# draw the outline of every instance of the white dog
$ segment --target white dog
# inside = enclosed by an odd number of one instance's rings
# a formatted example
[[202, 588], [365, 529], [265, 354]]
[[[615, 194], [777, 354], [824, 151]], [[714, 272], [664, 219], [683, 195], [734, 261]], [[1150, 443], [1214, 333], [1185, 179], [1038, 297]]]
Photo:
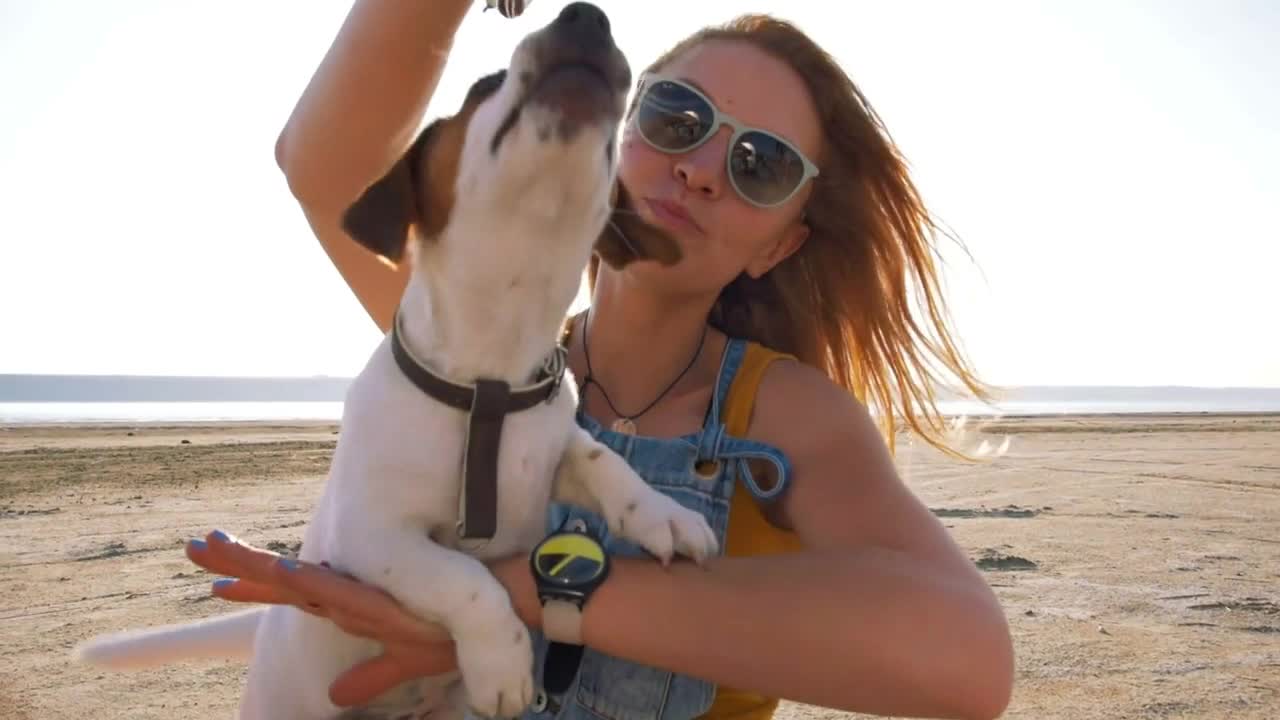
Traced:
[[[516, 47], [507, 70], [477, 81], [457, 114], [430, 125], [394, 167], [356, 202], [345, 219], [350, 235], [394, 263], [408, 250], [413, 271], [395, 326], [350, 387], [328, 481], [304, 537], [300, 560], [321, 562], [383, 588], [421, 618], [445, 626], [456, 642], [460, 677], [409, 683], [360, 713], [360, 717], [459, 717], [468, 705], [484, 716], [515, 716], [533, 699], [532, 652], [528, 631], [482, 560], [529, 551], [545, 534], [546, 510], [552, 500], [581, 505], [604, 516], [611, 530], [666, 561], [676, 552], [701, 561], [717, 551], [716, 537], [701, 516], [647, 485], [623, 460], [578, 427], [573, 419], [578, 393], [564, 366], [558, 334], [593, 249], [613, 265], [644, 258], [673, 263], [680, 257], [676, 245], [611, 206], [626, 199], [615, 188], [616, 135], [630, 82], [630, 69], [613, 42], [605, 15], [592, 5], [576, 3]], [[272, 606], [194, 623], [96, 639], [78, 650], [81, 660], [113, 668], [138, 668], [190, 658], [252, 655], [239, 717], [249, 720], [341, 717], [326, 690], [343, 670], [380, 652], [376, 643], [346, 635], [333, 624], [289, 606]]]

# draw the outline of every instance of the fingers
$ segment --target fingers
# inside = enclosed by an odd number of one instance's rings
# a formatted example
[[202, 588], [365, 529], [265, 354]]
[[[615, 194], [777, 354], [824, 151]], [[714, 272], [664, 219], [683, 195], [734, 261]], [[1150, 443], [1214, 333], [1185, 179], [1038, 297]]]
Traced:
[[363, 705], [383, 693], [414, 677], [413, 673], [388, 655], [384, 654], [372, 659], [361, 663], [344, 672], [330, 685], [329, 698], [334, 704], [343, 707]]
[[212, 593], [215, 597], [235, 602], [240, 602], [293, 605], [312, 615], [329, 619], [345, 631], [351, 634], [378, 640], [382, 639], [386, 632], [378, 618], [366, 618], [336, 609], [326, 608], [280, 586], [228, 578], [216, 581], [213, 585]]
[[220, 531], [213, 531], [203, 540], [193, 540], [186, 545], [186, 555], [193, 562], [211, 572], [227, 577], [214, 581], [212, 593], [215, 597], [235, 602], [275, 604], [290, 604], [314, 615], [327, 616], [319, 606], [285, 587], [273, 579], [272, 568], [284, 557], [275, 552], [254, 547]]
[[388, 629], [382, 618], [376, 617], [368, 617], [349, 613], [341, 609], [320, 606], [317, 610], [348, 634], [369, 638], [384, 643], [395, 637]]
[[215, 584], [214, 595], [235, 601], [294, 604], [309, 612], [329, 618], [352, 633], [378, 639], [389, 638], [416, 643], [451, 643], [451, 637], [443, 628], [424, 622], [408, 612], [386, 593], [328, 568], [283, 557], [277, 553], [253, 547], [216, 530], [203, 541], [188, 543], [185, 553], [193, 562], [213, 572], [240, 580]]
[[391, 689], [408, 680], [422, 676], [438, 675], [456, 669], [456, 661], [452, 653], [424, 653], [422, 648], [403, 646], [392, 646], [390, 651], [354, 666], [340, 675], [329, 687], [329, 698], [335, 704], [342, 707], [356, 706], [365, 704], [384, 692]]
[[456, 657], [451, 637], [443, 628], [426, 622], [409, 613], [385, 592], [324, 566], [301, 562], [241, 542], [216, 530], [204, 539], [187, 543], [186, 554], [193, 563], [225, 578], [214, 582], [212, 595], [229, 601], [293, 605], [314, 615], [327, 618], [349, 634], [371, 638], [383, 644], [388, 653], [355, 666], [338, 678], [330, 688], [330, 698], [340, 706], [359, 705], [411, 678], [456, 670]]
[[451, 642], [451, 637], [443, 628], [420, 620], [408, 612], [386, 593], [326, 568], [285, 560], [272, 567], [272, 579], [287, 590], [327, 609], [333, 618], [337, 613], [350, 619], [354, 623], [368, 623], [379, 630], [379, 636], [417, 643], [434, 643]]
[[246, 580], [228, 578], [215, 581], [212, 588], [212, 595], [221, 599], [236, 602], [273, 604], [297, 604], [303, 602], [301, 598], [277, 586]]
[[186, 554], [193, 562], [213, 573], [266, 583], [272, 583], [272, 567], [283, 557], [277, 553], [253, 547], [219, 531], [213, 531], [204, 540], [189, 542], [186, 547]]

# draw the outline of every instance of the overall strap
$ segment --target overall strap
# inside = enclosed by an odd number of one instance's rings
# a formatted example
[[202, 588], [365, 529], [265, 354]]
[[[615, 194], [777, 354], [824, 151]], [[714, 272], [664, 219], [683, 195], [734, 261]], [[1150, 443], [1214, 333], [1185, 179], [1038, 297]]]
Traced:
[[[777, 449], [758, 442], [745, 439], [765, 372], [775, 360], [794, 359], [791, 355], [775, 351], [755, 342], [745, 342], [736, 374], [726, 395], [721, 418], [729, 437], [721, 443], [721, 455], [739, 459], [741, 480], [752, 495], [761, 500], [770, 500], [780, 495], [788, 485], [791, 473], [790, 459]], [[776, 473], [776, 482], [769, 488], [762, 487], [757, 481], [747, 460], [758, 460], [772, 463]]]
[[706, 420], [705, 427], [709, 427], [724, 422], [724, 409], [736, 380], [740, 373], [750, 345], [747, 341], [737, 338], [729, 337], [721, 359], [721, 363], [717, 376]]
[[698, 440], [698, 463], [700, 467], [716, 462], [722, 454], [721, 450], [727, 432], [723, 420], [723, 408], [743, 360], [747, 344], [742, 340], [735, 338], [729, 338], [721, 357], [721, 363], [717, 375], [710, 402]]
[[746, 435], [759, 389], [765, 372], [773, 361], [781, 359], [795, 359], [790, 355], [774, 351], [755, 343], [749, 343], [745, 347], [740, 365], [727, 394], [722, 415], [726, 428], [730, 434], [741, 437]]

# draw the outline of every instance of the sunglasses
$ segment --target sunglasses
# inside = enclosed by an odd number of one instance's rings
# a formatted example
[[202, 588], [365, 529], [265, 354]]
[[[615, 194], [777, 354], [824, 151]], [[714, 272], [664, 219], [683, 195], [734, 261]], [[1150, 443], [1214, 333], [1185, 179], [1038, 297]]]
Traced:
[[689, 152], [708, 141], [723, 124], [733, 129], [726, 160], [728, 177], [735, 191], [746, 201], [758, 207], [768, 208], [783, 204], [798, 192], [805, 182], [820, 175], [817, 166], [790, 143], [773, 132], [749, 126], [721, 111], [699, 90], [677, 79], [657, 74], [647, 74], [644, 79], [631, 123], [645, 142], [659, 151], [674, 154]]

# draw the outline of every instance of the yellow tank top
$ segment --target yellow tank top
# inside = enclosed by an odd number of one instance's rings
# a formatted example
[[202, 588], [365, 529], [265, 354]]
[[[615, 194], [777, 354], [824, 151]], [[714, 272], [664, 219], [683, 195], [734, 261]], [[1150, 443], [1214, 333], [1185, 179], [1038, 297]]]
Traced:
[[[776, 527], [769, 522], [754, 499], [744, 486], [739, 484], [731, 498], [729, 521], [726, 533], [726, 556], [748, 556], [797, 551], [802, 547], [793, 533]], [[745, 437], [760, 384], [765, 371], [774, 360], [791, 357], [752, 342], [747, 344], [741, 364], [727, 395], [721, 417], [729, 434], [739, 437]], [[772, 717], [779, 703], [778, 699], [742, 690], [720, 686], [717, 690], [712, 706], [700, 717], [704, 720], [767, 720]]]

